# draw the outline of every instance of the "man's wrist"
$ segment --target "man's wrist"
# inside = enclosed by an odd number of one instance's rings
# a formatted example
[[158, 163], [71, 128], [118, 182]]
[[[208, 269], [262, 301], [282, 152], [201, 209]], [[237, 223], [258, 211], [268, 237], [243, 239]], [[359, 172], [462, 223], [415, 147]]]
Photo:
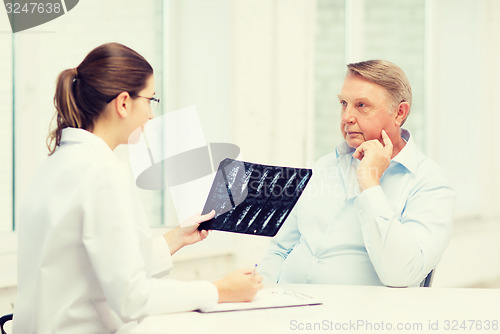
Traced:
[[358, 180], [358, 183], [360, 187], [360, 190], [361, 192], [369, 188], [380, 185], [380, 183], [378, 179], [368, 179], [364, 180]]

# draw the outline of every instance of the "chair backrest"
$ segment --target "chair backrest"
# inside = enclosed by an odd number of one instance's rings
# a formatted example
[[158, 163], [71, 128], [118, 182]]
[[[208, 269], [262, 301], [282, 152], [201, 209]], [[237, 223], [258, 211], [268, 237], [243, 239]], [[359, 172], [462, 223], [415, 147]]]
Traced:
[[431, 287], [432, 281], [433, 281], [433, 277], [435, 270], [436, 269], [432, 270], [431, 270], [425, 279], [421, 282], [420, 287]]
[[9, 321], [13, 319], [13, 314], [9, 314], [2, 316], [0, 319], [0, 324], [1, 334], [6, 334], [6, 332], [4, 330], [4, 324]]

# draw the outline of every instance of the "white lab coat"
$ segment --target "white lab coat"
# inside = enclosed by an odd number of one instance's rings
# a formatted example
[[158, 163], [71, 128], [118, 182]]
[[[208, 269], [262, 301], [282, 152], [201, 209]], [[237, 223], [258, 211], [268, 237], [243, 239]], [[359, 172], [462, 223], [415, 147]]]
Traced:
[[157, 276], [166, 273], [172, 265], [168, 246], [163, 237], [151, 238], [145, 214], [129, 175], [103, 140], [88, 131], [66, 127], [63, 131], [61, 146], [42, 165], [31, 185], [22, 207], [17, 228], [19, 237], [18, 248], [18, 294], [14, 312], [13, 334], [48, 333], [125, 333], [135, 326], [140, 319], [148, 315], [160, 313], [191, 310], [217, 303], [218, 296], [216, 288], [212, 283], [203, 281], [185, 282], [157, 278]]

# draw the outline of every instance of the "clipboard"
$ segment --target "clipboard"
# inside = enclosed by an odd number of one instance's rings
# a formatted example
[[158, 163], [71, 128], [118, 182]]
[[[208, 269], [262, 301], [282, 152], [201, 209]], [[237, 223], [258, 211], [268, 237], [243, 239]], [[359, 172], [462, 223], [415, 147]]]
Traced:
[[202, 213], [205, 214], [214, 209], [216, 213], [214, 218], [200, 224], [199, 229], [224, 231], [274, 237], [295, 205], [313, 174], [311, 169], [286, 167], [256, 164], [232, 159], [225, 159], [220, 163]]
[[295, 291], [278, 288], [266, 288], [259, 291], [258, 292], [253, 301], [249, 302], [231, 303], [222, 303], [209, 307], [199, 309], [196, 311], [203, 313], [230, 312], [233, 311], [239, 311], [263, 309], [308, 306], [322, 305], [322, 302], [312, 297]]

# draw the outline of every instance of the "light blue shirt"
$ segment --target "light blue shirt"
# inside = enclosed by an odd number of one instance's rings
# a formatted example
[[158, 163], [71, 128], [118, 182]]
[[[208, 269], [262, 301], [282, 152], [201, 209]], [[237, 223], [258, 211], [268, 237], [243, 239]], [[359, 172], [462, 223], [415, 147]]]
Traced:
[[449, 241], [452, 225], [455, 195], [443, 170], [416, 147], [408, 131], [402, 129], [402, 136], [407, 144], [392, 160], [380, 181], [380, 186], [372, 187], [360, 193], [355, 171], [360, 162], [352, 156], [354, 150], [344, 142], [337, 147], [335, 152], [322, 157], [313, 168], [313, 176], [296, 206], [272, 242], [265, 257], [259, 266], [259, 270], [267, 281], [283, 283], [302, 283], [403, 286], [417, 286], [438, 263]]

